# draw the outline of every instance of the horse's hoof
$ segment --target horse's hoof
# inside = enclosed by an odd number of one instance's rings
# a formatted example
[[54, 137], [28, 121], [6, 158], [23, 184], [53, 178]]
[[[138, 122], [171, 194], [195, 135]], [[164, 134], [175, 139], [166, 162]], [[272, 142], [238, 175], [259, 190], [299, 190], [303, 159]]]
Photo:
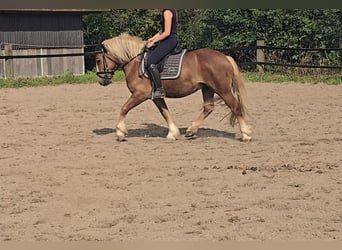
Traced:
[[176, 141], [178, 138], [172, 135], [168, 135], [166, 138], [171, 141]]
[[125, 137], [117, 137], [117, 141], [119, 142], [123, 142], [127, 141], [127, 138]]
[[197, 135], [195, 134], [190, 134], [192, 135], [188, 134], [190, 135], [186, 134], [184, 137], [186, 138], [184, 139], [191, 140], [198, 138], [197, 137]]
[[240, 139], [242, 142], [248, 143], [251, 142], [252, 138], [248, 136], [245, 136]]
[[120, 142], [126, 142], [128, 140], [125, 138], [119, 139], [118, 137], [117, 141]]
[[189, 130], [187, 131], [186, 132], [184, 136], [187, 137], [194, 137], [197, 135], [195, 133]]
[[116, 132], [117, 140], [118, 142], [122, 142], [128, 140], [126, 139], [127, 133], [127, 131], [125, 130], [123, 130], [118, 127], [116, 127]]
[[188, 130], [187, 130], [185, 134], [186, 135], [184, 135], [187, 140], [196, 139], [197, 137], [196, 133], [192, 132], [194, 131]]

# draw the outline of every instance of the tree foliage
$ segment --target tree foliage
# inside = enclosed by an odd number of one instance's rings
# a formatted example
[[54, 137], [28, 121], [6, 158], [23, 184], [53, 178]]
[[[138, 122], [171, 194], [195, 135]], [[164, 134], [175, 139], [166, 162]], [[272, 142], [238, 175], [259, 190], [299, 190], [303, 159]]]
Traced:
[[138, 36], [144, 39], [146, 39], [153, 34], [157, 32], [160, 26], [159, 22], [160, 18], [160, 14], [158, 10], [138, 9], [114, 9], [110, 11], [100, 14], [93, 14], [87, 15], [83, 17], [84, 26], [85, 42], [87, 44], [95, 44], [101, 39], [105, 39], [113, 37], [118, 35], [124, 32], [128, 32], [132, 35]]
[[[207, 47], [217, 49], [228, 49], [243, 46], [255, 46], [257, 40], [264, 40], [266, 45], [280, 47], [305, 48], [340, 48], [342, 43], [342, 11], [338, 9], [179, 9], [178, 14], [179, 20], [178, 35], [184, 47], [188, 49]], [[119, 35], [123, 32], [128, 32], [145, 40], [156, 33], [160, 28], [160, 10], [156, 9], [114, 9], [109, 12], [84, 16], [84, 31], [86, 44], [96, 44], [100, 38], [104, 39]], [[340, 65], [342, 56], [341, 52], [335, 52], [327, 55]], [[292, 59], [299, 55], [285, 55]]]
[[[314, 47], [318, 48], [339, 47], [342, 39], [342, 11], [338, 9], [271, 9], [267, 10], [253, 9], [178, 9], [179, 21], [179, 25], [178, 34], [185, 45], [191, 49], [202, 47], [211, 47], [216, 48], [242, 46], [245, 45], [255, 45], [256, 39], [264, 39], [267, 45], [287, 47]], [[124, 32], [129, 32], [129, 33], [146, 39], [155, 33], [160, 29], [160, 11], [156, 9], [114, 9], [108, 12], [99, 14], [93, 14], [84, 16], [85, 43], [89, 44], [96, 43], [99, 37], [106, 38], [112, 37]]]

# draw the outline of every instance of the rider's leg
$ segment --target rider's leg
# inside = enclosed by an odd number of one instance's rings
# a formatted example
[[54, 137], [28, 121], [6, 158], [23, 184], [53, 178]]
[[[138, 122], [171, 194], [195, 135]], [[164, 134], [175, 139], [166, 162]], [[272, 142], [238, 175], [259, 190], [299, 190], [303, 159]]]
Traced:
[[164, 98], [165, 96], [165, 92], [162, 85], [160, 77], [160, 73], [156, 65], [155, 64], [151, 64], [148, 68], [149, 75], [153, 84], [152, 100], [153, 99], [160, 98]]

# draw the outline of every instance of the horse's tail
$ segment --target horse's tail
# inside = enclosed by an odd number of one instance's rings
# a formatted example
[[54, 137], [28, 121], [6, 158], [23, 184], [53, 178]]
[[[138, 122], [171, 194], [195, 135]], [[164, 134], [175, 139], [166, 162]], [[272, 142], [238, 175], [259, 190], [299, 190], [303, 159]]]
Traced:
[[[237, 101], [239, 104], [243, 118], [246, 114], [247, 113], [246, 100], [246, 91], [243, 77], [241, 76], [239, 68], [237, 64], [234, 59], [230, 56], [226, 56], [226, 57], [233, 67], [233, 71], [234, 73], [232, 82], [232, 86], [231, 90], [234, 97]], [[232, 113], [231, 111], [230, 118], [230, 122], [232, 126], [234, 126], [236, 122], [236, 116], [233, 111]]]

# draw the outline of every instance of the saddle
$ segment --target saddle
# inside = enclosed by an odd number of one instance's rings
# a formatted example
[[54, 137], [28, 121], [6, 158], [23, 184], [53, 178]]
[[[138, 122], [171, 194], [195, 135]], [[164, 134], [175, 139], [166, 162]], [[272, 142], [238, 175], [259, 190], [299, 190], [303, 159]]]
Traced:
[[[179, 77], [181, 70], [184, 54], [185, 54], [187, 50], [182, 48], [179, 42], [173, 51], [172, 51], [157, 64], [157, 67], [160, 73], [160, 76], [161, 80], [167, 79], [168, 80], [175, 79]], [[141, 64], [141, 71], [143, 75], [147, 78], [149, 78], [147, 68], [147, 60], [150, 51], [146, 51], [148, 52], [144, 52], [143, 57]]]

